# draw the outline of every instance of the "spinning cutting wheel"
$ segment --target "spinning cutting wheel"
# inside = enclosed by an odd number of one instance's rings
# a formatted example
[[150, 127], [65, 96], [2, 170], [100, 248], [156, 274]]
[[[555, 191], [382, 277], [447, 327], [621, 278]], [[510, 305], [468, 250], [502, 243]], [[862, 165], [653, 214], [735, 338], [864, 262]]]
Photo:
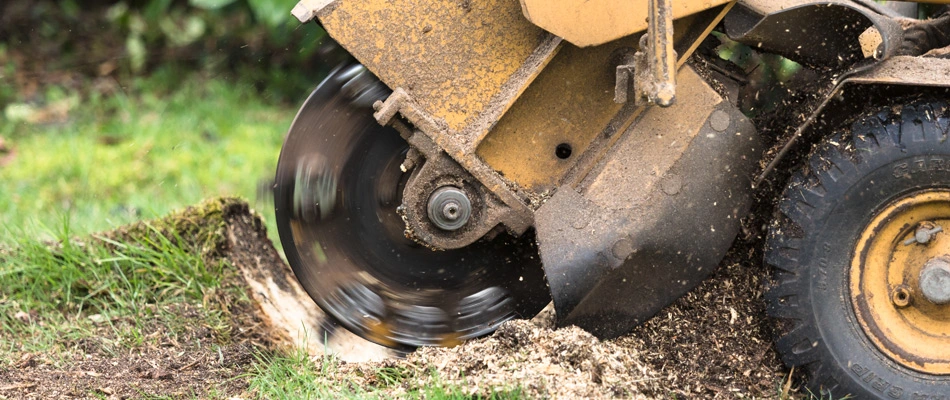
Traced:
[[345, 327], [374, 342], [391, 347], [411, 347], [429, 345], [450, 345], [494, 331], [500, 323], [512, 318], [533, 316], [550, 301], [533, 236], [530, 232], [517, 239], [502, 233], [489, 240], [482, 240], [463, 249], [435, 252], [404, 237], [406, 225], [397, 212], [408, 173], [400, 169], [409, 147], [394, 130], [377, 125], [367, 104], [387, 94], [385, 88], [359, 65], [336, 69], [311, 95], [296, 116], [280, 155], [276, 176], [275, 197], [278, 231], [294, 274], [319, 306]]

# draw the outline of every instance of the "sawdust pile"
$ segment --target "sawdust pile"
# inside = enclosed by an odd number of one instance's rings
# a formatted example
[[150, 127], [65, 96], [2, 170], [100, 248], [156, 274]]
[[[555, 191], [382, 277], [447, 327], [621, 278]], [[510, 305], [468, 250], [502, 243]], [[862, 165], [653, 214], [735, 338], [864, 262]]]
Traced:
[[641, 360], [637, 349], [612, 342], [602, 342], [583, 330], [573, 327], [553, 331], [528, 321], [512, 321], [505, 323], [492, 337], [455, 348], [425, 348], [409, 356], [406, 363], [430, 366], [448, 383], [470, 388], [472, 395], [487, 388], [510, 387], [516, 383], [528, 397], [604, 398], [626, 397], [631, 398], [645, 398], [644, 393], [653, 393], [658, 374]]
[[622, 346], [617, 343], [600, 341], [588, 333], [576, 327], [553, 330], [539, 326], [536, 321], [517, 320], [506, 322], [490, 337], [472, 341], [454, 348], [423, 348], [403, 359], [392, 359], [376, 363], [346, 363], [338, 372], [341, 376], [358, 377], [355, 382], [364, 387], [380, 387], [378, 370], [402, 370], [402, 383], [386, 390], [386, 395], [399, 396], [414, 388], [441, 385], [462, 388], [465, 394], [484, 397], [506, 393], [529, 398], [649, 398], [662, 387], [656, 384], [658, 373], [640, 359], [636, 348]]
[[391, 369], [404, 371], [402, 384], [383, 390], [396, 397], [412, 389], [440, 383], [463, 387], [470, 395], [486, 397], [516, 388], [520, 395], [530, 398], [685, 398], [729, 399], [738, 398], [780, 398], [789, 373], [781, 363], [772, 345], [771, 321], [766, 315], [762, 295], [767, 274], [753, 240], [738, 242], [713, 275], [694, 290], [627, 335], [613, 340], [601, 341], [577, 327], [553, 329], [553, 311], [549, 308], [530, 321], [509, 321], [489, 337], [468, 342], [453, 348], [423, 348], [402, 359], [344, 364], [338, 373], [364, 387], [381, 387], [377, 371]]

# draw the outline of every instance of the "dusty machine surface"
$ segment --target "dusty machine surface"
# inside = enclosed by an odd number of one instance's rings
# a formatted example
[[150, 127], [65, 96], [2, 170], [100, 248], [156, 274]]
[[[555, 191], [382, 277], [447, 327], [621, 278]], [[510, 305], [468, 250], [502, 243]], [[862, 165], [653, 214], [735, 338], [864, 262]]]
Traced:
[[[700, 283], [718, 264], [741, 230], [762, 231], [765, 261], [775, 268], [766, 296], [776, 323], [776, 347], [787, 364], [808, 370], [810, 389], [839, 398], [950, 399], [950, 235], [950, 60], [923, 53], [947, 45], [939, 35], [950, 30], [942, 20], [916, 21], [872, 1], [729, 0], [520, 0], [302, 0], [292, 12], [303, 22], [316, 21], [351, 58], [318, 86], [296, 116], [279, 158], [275, 194], [279, 233], [290, 264], [310, 296], [342, 326], [371, 341], [397, 349], [456, 344], [491, 332], [507, 319], [532, 317], [553, 300], [559, 326], [576, 325], [604, 339], [624, 334]], [[765, 215], [751, 215], [755, 198]]]

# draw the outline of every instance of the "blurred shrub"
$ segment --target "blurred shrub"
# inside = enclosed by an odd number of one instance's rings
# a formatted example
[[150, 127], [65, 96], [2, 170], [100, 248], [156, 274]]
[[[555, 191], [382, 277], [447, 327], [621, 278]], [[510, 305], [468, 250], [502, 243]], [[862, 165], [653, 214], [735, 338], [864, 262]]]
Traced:
[[252, 81], [269, 96], [279, 100], [298, 99], [307, 93], [332, 66], [325, 58], [327, 42], [325, 32], [314, 24], [302, 25], [289, 14], [296, 0], [39, 0], [30, 2], [0, 2], [0, 81], [13, 80], [21, 93], [49, 82], [108, 76], [121, 80], [165, 68], [181, 71], [205, 71], [214, 75], [227, 74], [237, 79]]

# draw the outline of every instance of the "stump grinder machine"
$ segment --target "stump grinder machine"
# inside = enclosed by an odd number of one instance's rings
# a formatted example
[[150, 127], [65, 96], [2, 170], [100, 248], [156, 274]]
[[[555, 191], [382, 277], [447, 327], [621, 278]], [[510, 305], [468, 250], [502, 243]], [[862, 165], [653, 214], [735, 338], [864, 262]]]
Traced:
[[[761, 237], [765, 262], [773, 268], [764, 296], [776, 324], [776, 348], [786, 363], [808, 371], [807, 385], [814, 393], [882, 399], [950, 399], [950, 60], [939, 55], [950, 34], [948, 15], [929, 20], [908, 19], [871, 0], [442, 0], [302, 0], [292, 11], [299, 20], [317, 22], [349, 57], [313, 91], [294, 120], [279, 159], [274, 193], [279, 232], [291, 269], [316, 303], [343, 327], [375, 343], [398, 349], [454, 344], [492, 332], [507, 319], [532, 317], [553, 300], [558, 326], [576, 325], [604, 339], [622, 335], [692, 289], [715, 269], [738, 236]], [[725, 46], [747, 57], [724, 56]]]

